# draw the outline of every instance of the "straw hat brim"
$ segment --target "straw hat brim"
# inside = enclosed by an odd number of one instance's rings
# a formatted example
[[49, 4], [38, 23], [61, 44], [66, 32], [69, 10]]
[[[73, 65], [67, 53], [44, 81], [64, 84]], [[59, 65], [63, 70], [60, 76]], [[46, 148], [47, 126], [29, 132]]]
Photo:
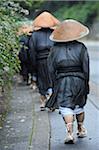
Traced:
[[88, 36], [89, 30], [85, 25], [84, 25], [77, 21], [72, 19], [69, 19], [64, 21], [59, 25], [58, 26], [55, 30], [54, 30], [50, 36], [50, 40], [54, 41], [55, 42], [66, 42], [76, 40], [78, 40], [86, 36], [87, 34]]
[[34, 27], [33, 30], [35, 31], [39, 30], [43, 28], [49, 28], [54, 30], [58, 27], [56, 26], [52, 27]]

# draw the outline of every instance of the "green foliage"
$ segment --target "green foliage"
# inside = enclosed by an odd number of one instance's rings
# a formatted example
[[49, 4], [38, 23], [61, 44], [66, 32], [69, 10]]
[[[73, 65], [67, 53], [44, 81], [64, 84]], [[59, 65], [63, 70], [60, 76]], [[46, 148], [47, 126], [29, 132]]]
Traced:
[[69, 6], [67, 5], [61, 8], [56, 12], [55, 11], [55, 15], [59, 18], [60, 18], [60, 20], [68, 19], [73, 18], [71, 19], [75, 19], [84, 23], [90, 22], [89, 23], [95, 18], [91, 18], [96, 16], [99, 10], [99, 2], [88, 1], [84, 3], [79, 3], [71, 6], [71, 5]]
[[15, 73], [16, 71], [17, 73], [20, 67], [20, 63], [18, 57], [19, 45], [18, 38], [16, 34], [17, 29], [16, 22], [16, 21], [20, 19], [16, 14], [16, 13], [13, 9], [9, 9], [6, 7], [5, 6], [3, 2], [5, 1], [1, 1], [0, 4], [1, 4], [0, 17], [0, 86], [3, 86], [7, 83], [5, 82], [9, 82]]
[[89, 1], [85, 0], [81, 1], [70, 1], [68, 0], [64, 1], [52, 0], [54, 1], [40, 0], [14, 0], [15, 2], [19, 2], [22, 7], [29, 10], [30, 14], [30, 17], [33, 19], [37, 13], [38, 10], [38, 12], [40, 11], [47, 10], [53, 13], [54, 15], [55, 13], [55, 16], [61, 20], [67, 19], [70, 18], [75, 19], [82, 22], [83, 23], [85, 23], [89, 25], [89, 24], [93, 24], [92, 23], [96, 17], [99, 18], [98, 15], [99, 17], [99, 1]]
[[14, 0], [14, 1], [19, 3], [23, 8], [27, 8], [28, 10], [32, 10], [32, 11], [41, 7], [41, 6], [44, 2], [44, 0]]

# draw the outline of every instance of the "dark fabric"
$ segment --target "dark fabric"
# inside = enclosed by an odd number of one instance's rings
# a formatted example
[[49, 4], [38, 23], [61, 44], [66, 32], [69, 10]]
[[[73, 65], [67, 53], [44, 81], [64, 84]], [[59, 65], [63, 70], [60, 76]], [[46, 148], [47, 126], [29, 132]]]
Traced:
[[70, 67], [61, 67], [57, 68], [57, 74], [62, 73], [75, 72], [82, 72], [82, 70], [80, 66], [72, 66]]
[[28, 74], [31, 73], [31, 75], [33, 71], [31, 70], [33, 69], [31, 65], [29, 51], [29, 42], [30, 36], [26, 35], [24, 35], [20, 37], [20, 40], [21, 48], [19, 52], [19, 56], [18, 54], [19, 58], [20, 61], [22, 63], [20, 64], [21, 66], [20, 74], [24, 76], [26, 78], [28, 78]]
[[78, 106], [83, 107], [86, 103], [85, 85], [85, 84], [84, 80], [80, 79], [81, 78], [70, 76], [72, 77], [68, 76], [67, 77], [59, 79], [60, 80], [57, 80], [54, 86], [53, 93], [51, 97], [50, 96], [50, 100], [47, 101], [46, 106], [46, 107], [51, 108], [59, 108], [59, 106], [66, 107], [73, 109], [75, 108], [75, 105], [80, 105]]
[[37, 66], [38, 70], [37, 68], [37, 83], [39, 91], [41, 95], [46, 95], [47, 93], [47, 89], [50, 88], [50, 81], [51, 83], [50, 79], [47, 67], [47, 59], [43, 59], [43, 60], [38, 61]]
[[25, 36], [21, 36], [20, 39], [21, 48], [19, 52], [19, 58], [22, 63], [29, 61], [28, 60], [27, 50], [28, 48], [28, 37], [24, 35]]
[[41, 51], [38, 51], [37, 58], [37, 60], [46, 59], [47, 59], [47, 58], [49, 54], [49, 50], [51, 49], [45, 49]]
[[42, 95], [46, 95], [47, 90], [51, 85], [50, 79], [48, 71], [47, 62], [47, 58], [49, 54], [50, 50], [50, 49], [53, 45], [53, 43], [54, 42], [50, 41], [49, 37], [53, 30], [52, 30], [48, 28], [43, 29], [45, 28], [38, 30], [39, 31], [34, 31], [31, 37], [29, 42], [30, 52], [30, 58], [33, 68], [35, 68], [33, 72], [37, 74], [37, 83], [39, 90], [40, 94]]
[[[50, 74], [52, 82], [53, 87], [53, 91], [54, 91], [51, 97], [47, 103], [46, 102], [46, 107], [52, 108], [50, 107], [55, 107], [59, 106], [66, 107], [74, 109], [76, 104], [82, 107], [86, 104], [86, 98], [88, 93], [89, 93], [88, 89], [89, 77], [89, 58], [88, 54], [87, 49], [84, 44], [77, 41], [72, 41], [74, 42], [60, 43], [56, 43], [51, 52], [48, 58], [48, 67]], [[79, 66], [81, 68], [81, 72], [77, 71], [71, 71], [57, 73], [57, 67], [58, 69], [61, 68], [76, 68], [76, 66]], [[84, 51], [83, 54], [83, 58], [82, 55], [82, 51]]]

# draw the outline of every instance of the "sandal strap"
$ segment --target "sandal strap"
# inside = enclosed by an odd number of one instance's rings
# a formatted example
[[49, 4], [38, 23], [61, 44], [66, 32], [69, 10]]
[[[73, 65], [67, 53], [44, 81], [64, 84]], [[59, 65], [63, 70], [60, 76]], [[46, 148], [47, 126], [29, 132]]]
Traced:
[[71, 123], [66, 123], [67, 128], [69, 125], [73, 125], [72, 121]]
[[68, 132], [70, 129], [70, 125], [74, 126], [73, 125], [73, 123], [71, 121], [70, 123], [66, 123], [66, 127]]

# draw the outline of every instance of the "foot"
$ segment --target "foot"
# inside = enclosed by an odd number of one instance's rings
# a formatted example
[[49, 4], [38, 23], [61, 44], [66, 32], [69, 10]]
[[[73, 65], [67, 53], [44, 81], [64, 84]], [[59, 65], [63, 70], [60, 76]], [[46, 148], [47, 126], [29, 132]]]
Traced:
[[44, 107], [40, 107], [41, 112], [42, 111], [45, 111], [47, 109]]
[[77, 133], [78, 138], [83, 138], [87, 136], [87, 129], [86, 131], [85, 127], [81, 127], [81, 128], [80, 132], [79, 129]]
[[46, 107], [45, 109], [45, 103], [42, 103], [40, 106], [40, 110], [43, 111], [45, 111]]
[[37, 87], [35, 82], [33, 82], [30, 84], [30, 88], [33, 89], [34, 92], [37, 88]]
[[49, 110], [52, 112], [56, 111], [55, 110], [55, 108], [50, 108]]
[[68, 132], [68, 134], [65, 140], [64, 139], [64, 144], [74, 144], [75, 142], [73, 135], [70, 135]]

